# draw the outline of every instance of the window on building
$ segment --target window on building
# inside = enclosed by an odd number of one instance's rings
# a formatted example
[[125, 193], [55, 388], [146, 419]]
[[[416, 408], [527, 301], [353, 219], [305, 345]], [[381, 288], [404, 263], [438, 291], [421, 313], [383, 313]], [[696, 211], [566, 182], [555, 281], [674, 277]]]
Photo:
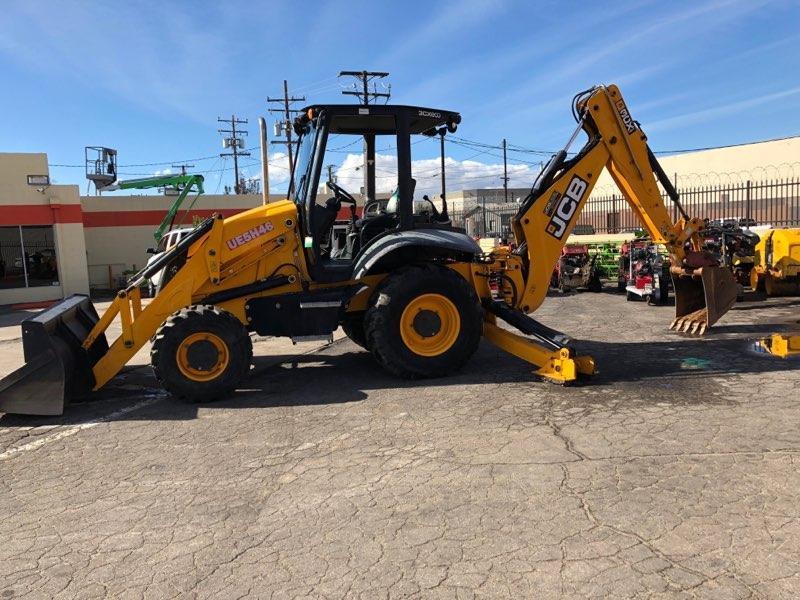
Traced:
[[20, 288], [58, 285], [59, 282], [53, 230], [52, 226], [0, 226], [0, 289]]

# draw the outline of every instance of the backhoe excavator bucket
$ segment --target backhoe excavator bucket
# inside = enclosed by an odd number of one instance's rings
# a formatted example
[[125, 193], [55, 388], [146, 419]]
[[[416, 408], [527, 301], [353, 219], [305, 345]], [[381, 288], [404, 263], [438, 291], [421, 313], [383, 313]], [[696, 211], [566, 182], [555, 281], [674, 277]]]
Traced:
[[727, 268], [715, 266], [705, 266], [689, 274], [673, 272], [673, 284], [675, 292], [676, 317], [670, 326], [672, 330], [694, 334], [703, 335], [708, 327], [714, 324], [735, 304], [738, 293], [738, 286], [731, 271]]
[[88, 393], [94, 386], [93, 366], [109, 349], [104, 333], [100, 336], [88, 351], [82, 348], [82, 343], [98, 320], [98, 314], [87, 296], [73, 295], [43, 312], [22, 322], [22, 335], [25, 365], [0, 380], [0, 412], [31, 415], [61, 415], [71, 399]]

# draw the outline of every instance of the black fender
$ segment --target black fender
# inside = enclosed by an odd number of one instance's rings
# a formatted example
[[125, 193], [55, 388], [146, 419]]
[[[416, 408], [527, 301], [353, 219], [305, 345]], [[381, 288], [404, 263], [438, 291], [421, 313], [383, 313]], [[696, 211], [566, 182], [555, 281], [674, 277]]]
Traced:
[[452, 258], [469, 261], [481, 253], [481, 249], [471, 237], [458, 231], [434, 229], [416, 229], [389, 233], [374, 240], [357, 259], [353, 272], [353, 279], [359, 279], [370, 273], [384, 272], [401, 265], [436, 258]]

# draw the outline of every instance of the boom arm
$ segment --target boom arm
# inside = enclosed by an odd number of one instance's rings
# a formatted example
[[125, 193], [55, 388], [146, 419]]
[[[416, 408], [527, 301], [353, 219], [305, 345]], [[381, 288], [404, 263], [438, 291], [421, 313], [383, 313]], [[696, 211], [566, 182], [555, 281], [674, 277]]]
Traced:
[[155, 241], [159, 242], [165, 231], [171, 227], [178, 211], [189, 193], [196, 193], [195, 198], [186, 210], [188, 212], [200, 194], [204, 193], [203, 185], [204, 176], [196, 174], [178, 174], [119, 181], [100, 189], [102, 191], [108, 191], [132, 189], [149, 189], [157, 187], [173, 186], [180, 189], [180, 193], [170, 207], [160, 225], [154, 233]]
[[[540, 306], [546, 296], [553, 267], [591, 193], [603, 169], [607, 169], [633, 211], [654, 241], [665, 245], [670, 255], [674, 276], [698, 279], [713, 271], [716, 261], [700, 251], [701, 242], [697, 234], [704, 226], [703, 220], [688, 217], [678, 201], [678, 196], [648, 146], [646, 136], [630, 113], [616, 85], [596, 87], [575, 97], [575, 111], [578, 126], [566, 148], [551, 159], [511, 223], [520, 249], [518, 253], [522, 260], [522, 282], [514, 304], [525, 312], [531, 312]], [[708, 312], [700, 314], [706, 305], [702, 287], [698, 293], [690, 280], [686, 287], [676, 281], [676, 302], [680, 319], [692, 314], [693, 323], [703, 321], [703, 332], [710, 321]], [[659, 191], [658, 178], [682, 215], [677, 222], [673, 221]], [[575, 157], [566, 160], [567, 150], [582, 129], [588, 135], [588, 141]], [[691, 241], [691, 251], [685, 251], [687, 241]], [[678, 290], [687, 287], [684, 294]], [[715, 304], [714, 313], [720, 312]]]

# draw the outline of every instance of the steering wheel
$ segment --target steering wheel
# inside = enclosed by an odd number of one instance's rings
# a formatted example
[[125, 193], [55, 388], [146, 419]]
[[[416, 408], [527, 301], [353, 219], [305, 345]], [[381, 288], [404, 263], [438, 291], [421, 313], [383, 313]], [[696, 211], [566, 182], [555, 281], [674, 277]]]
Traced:
[[[380, 210], [380, 200], [372, 200], [368, 202], [364, 205], [363, 213], [364, 217], [373, 216], [386, 212]], [[371, 215], [370, 213], [374, 206], [379, 208], [375, 211], [375, 215]]]
[[331, 181], [327, 181], [327, 186], [333, 191], [335, 196], [339, 201], [351, 204], [355, 206], [357, 202], [355, 198], [352, 195], [337, 184]]

